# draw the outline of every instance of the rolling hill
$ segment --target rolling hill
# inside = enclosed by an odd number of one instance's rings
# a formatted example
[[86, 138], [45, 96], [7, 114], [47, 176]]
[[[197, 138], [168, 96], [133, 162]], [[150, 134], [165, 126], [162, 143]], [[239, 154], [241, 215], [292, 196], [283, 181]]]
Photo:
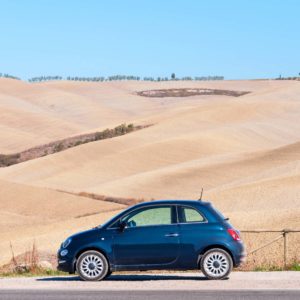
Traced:
[[[204, 197], [210, 200], [229, 217], [234, 225], [240, 228], [300, 228], [300, 121], [300, 81], [274, 81], [270, 80], [187, 82], [176, 81], [164, 82], [112, 82], [94, 83], [72, 82], [52, 82], [32, 84], [14, 80], [0, 79], [0, 154], [13, 153], [60, 139], [111, 127], [124, 123], [151, 126], [129, 134], [82, 145], [60, 152], [0, 169], [0, 203], [2, 220], [0, 224], [1, 234], [0, 254], [7, 253], [10, 238], [19, 253], [24, 252], [24, 245], [35, 239], [42, 249], [54, 252], [63, 236], [71, 232], [97, 225], [125, 206], [109, 202], [75, 196], [82, 192], [116, 197], [152, 199], [197, 199], [203, 186]], [[251, 93], [237, 97], [225, 95], [200, 95], [177, 97], [151, 97], [139, 96], [138, 91], [184, 89], [219, 89]]]

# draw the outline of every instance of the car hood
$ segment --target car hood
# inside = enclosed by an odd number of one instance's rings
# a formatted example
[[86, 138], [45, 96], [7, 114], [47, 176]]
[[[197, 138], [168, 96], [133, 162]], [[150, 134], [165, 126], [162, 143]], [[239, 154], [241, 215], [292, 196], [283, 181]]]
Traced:
[[69, 237], [73, 240], [74, 240], [86, 238], [92, 237], [93, 236], [99, 232], [100, 228], [96, 227], [98, 228], [94, 228], [80, 232], [77, 233], [72, 235], [72, 236]]

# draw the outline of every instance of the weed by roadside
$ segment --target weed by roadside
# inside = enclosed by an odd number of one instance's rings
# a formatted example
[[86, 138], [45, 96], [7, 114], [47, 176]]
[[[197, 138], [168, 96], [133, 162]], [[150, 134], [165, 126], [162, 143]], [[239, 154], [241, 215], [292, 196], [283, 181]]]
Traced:
[[262, 272], [282, 271], [300, 271], [300, 263], [293, 263], [292, 265], [288, 266], [287, 267], [287, 268], [280, 267], [276, 266], [263, 266], [255, 267], [253, 271]]
[[10, 244], [11, 253], [12, 257], [10, 262], [0, 268], [0, 277], [21, 277], [44, 276], [55, 276], [66, 275], [66, 273], [57, 270], [50, 261], [50, 259], [46, 260], [41, 260], [41, 254], [38, 250], [34, 241], [29, 250], [25, 252], [25, 253], [21, 255], [15, 256], [13, 247], [11, 243]]
[[293, 264], [290, 268], [291, 271], [300, 271], [300, 263], [297, 263]]
[[28, 270], [20, 272], [13, 271], [5, 272], [0, 272], [0, 277], [27, 277], [46, 276], [64, 276], [68, 274], [66, 273], [61, 271], [49, 269], [37, 268], [33, 271], [34, 270]]

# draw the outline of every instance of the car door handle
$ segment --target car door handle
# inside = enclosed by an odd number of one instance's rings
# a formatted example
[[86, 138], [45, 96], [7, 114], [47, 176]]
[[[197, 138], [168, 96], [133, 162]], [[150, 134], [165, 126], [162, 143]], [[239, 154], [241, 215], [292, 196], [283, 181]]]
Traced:
[[165, 237], [177, 237], [180, 235], [177, 233], [168, 233], [170, 234], [165, 234]]

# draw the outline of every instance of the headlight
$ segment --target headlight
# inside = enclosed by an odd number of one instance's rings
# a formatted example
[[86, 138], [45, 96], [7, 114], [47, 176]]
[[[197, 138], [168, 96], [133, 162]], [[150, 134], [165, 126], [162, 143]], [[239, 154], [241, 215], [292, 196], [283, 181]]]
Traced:
[[60, 253], [61, 256], [63, 257], [67, 255], [68, 254], [68, 250], [62, 250]]
[[69, 238], [65, 240], [62, 245], [62, 248], [67, 248], [71, 242], [72, 240], [73, 239]]

